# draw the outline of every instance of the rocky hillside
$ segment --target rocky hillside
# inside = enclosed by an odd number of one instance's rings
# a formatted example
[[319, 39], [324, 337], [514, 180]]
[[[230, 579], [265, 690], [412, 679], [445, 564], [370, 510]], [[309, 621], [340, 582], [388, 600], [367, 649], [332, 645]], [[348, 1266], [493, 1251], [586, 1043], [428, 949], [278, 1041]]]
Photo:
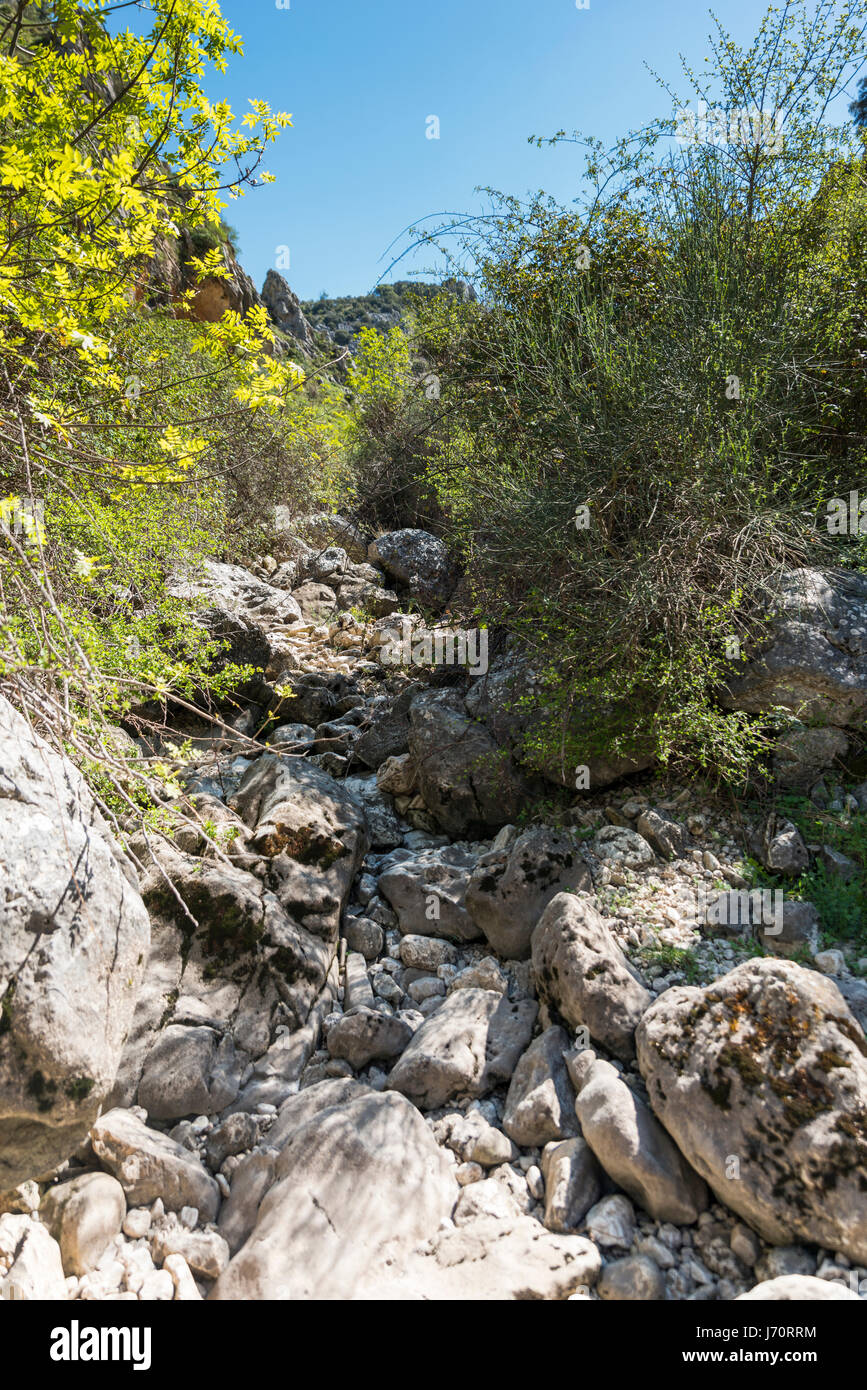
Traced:
[[475, 298], [472, 288], [464, 282], [450, 279], [440, 284], [418, 281], [401, 281], [380, 285], [369, 295], [332, 298], [323, 295], [317, 300], [305, 301], [302, 306], [303, 313], [313, 328], [334, 344], [351, 349], [361, 328], [370, 327], [382, 332], [403, 324], [411, 310], [414, 299], [432, 298], [445, 289], [463, 298]]
[[[433, 667], [424, 654], [445, 650], [457, 576], [440, 541], [416, 530], [369, 538], [341, 517], [319, 516], [283, 535], [283, 559], [263, 555], [252, 570], [216, 563], [173, 577], [174, 592], [261, 671], [242, 704], [217, 729], [182, 713], [164, 745], [118, 732], [132, 760], [174, 769], [182, 794], [165, 803], [159, 834], [132, 819], [112, 833], [77, 773], [2, 703], [0, 853], [12, 877], [0, 975], [0, 1294], [29, 1300], [472, 1299], [620, 1300], [853, 1299], [867, 1292], [867, 1213], [862, 1176], [867, 1155], [867, 964], [850, 938], [835, 940], [795, 883], [818, 862], [844, 882], [862, 871], [846, 854], [804, 838], [792, 821], [717, 802], [701, 790], [609, 765], [577, 796], [557, 768], [541, 777], [523, 765], [512, 693], [533, 679], [514, 651], [468, 669]], [[757, 709], [810, 692], [834, 714], [836, 734], [824, 743], [806, 726], [780, 757], [817, 809], [843, 799], [850, 820], [867, 808], [867, 788], [838, 794], [829, 760], [867, 699], [854, 664], [854, 634], [867, 615], [867, 586], [811, 571], [789, 577], [799, 625], [783, 609], [774, 643], [732, 683], [731, 704]], [[750, 895], [755, 867], [774, 885]]]

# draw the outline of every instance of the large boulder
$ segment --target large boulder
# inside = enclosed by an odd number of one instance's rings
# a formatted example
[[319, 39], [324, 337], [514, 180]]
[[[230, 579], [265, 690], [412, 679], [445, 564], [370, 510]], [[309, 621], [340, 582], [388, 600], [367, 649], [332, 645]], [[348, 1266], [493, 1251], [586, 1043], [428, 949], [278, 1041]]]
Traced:
[[539, 997], [574, 1030], [585, 1025], [591, 1037], [619, 1058], [627, 1060], [635, 1054], [634, 1035], [637, 1024], [653, 997], [642, 985], [598, 912], [589, 899], [562, 892], [552, 899], [532, 934], [532, 960]]
[[851, 571], [834, 569], [825, 571], [806, 568], [783, 573], [778, 588], [767, 596], [771, 634], [767, 643], [750, 659], [734, 669], [721, 700], [728, 708], [759, 713], [781, 705], [803, 720], [843, 727], [861, 725], [867, 705], [867, 634], [867, 577]]
[[605, 1171], [616, 1183], [658, 1221], [682, 1225], [694, 1223], [709, 1204], [706, 1185], [684, 1159], [671, 1139], [644, 1103], [622, 1079], [610, 1063], [596, 1058], [587, 1070], [575, 1104], [582, 1135]]
[[217, 1184], [196, 1156], [167, 1135], [151, 1129], [133, 1112], [115, 1108], [99, 1118], [91, 1130], [91, 1141], [94, 1153], [104, 1168], [119, 1181], [130, 1207], [149, 1205], [160, 1198], [166, 1210], [179, 1212], [185, 1207], [196, 1207], [202, 1222], [214, 1221], [219, 1210], [220, 1194]]
[[230, 803], [251, 830], [250, 849], [269, 860], [269, 882], [280, 904], [303, 929], [333, 945], [350, 887], [369, 845], [364, 811], [358, 801], [328, 773], [303, 758], [265, 754], [251, 766]]
[[412, 1029], [404, 1020], [366, 1006], [361, 1006], [339, 1019], [329, 1030], [327, 1044], [331, 1058], [345, 1059], [357, 1072], [374, 1060], [390, 1060], [400, 1055], [412, 1038]]
[[863, 1188], [867, 1151], [867, 1041], [833, 982], [788, 960], [750, 959], [706, 988], [678, 987], [666, 991], [643, 1016], [637, 1034], [638, 1058], [653, 1108], [687, 1160], [724, 1203], [773, 1244], [812, 1243], [846, 1254], [855, 1264], [867, 1263], [867, 1209]]
[[507, 749], [500, 747], [487, 729], [467, 714], [464, 702], [458, 691], [448, 689], [423, 692], [414, 698], [410, 707], [409, 751], [418, 770], [419, 790], [425, 804], [445, 832], [455, 837], [492, 831], [516, 819], [526, 799], [527, 783], [513, 763]]
[[309, 581], [294, 590], [292, 596], [304, 618], [309, 622], [320, 624], [328, 621], [337, 610], [337, 595], [331, 587], [321, 582]]
[[83, 1275], [94, 1269], [110, 1244], [119, 1234], [127, 1210], [124, 1192], [119, 1182], [107, 1173], [89, 1172], [48, 1189], [40, 1206], [39, 1217], [60, 1246], [64, 1271], [68, 1274]]
[[[561, 713], [551, 708], [530, 661], [526, 656], [514, 652], [492, 660], [486, 674], [472, 681], [466, 695], [466, 708], [470, 716], [481, 723], [499, 746], [508, 752], [518, 766], [536, 772], [548, 783], [561, 788], [575, 789], [577, 780], [575, 761], [557, 753], [540, 759], [536, 750], [540, 726], [561, 725]], [[587, 774], [586, 790], [595, 792], [623, 777], [652, 765], [652, 757], [626, 756], [598, 750], [582, 754], [582, 764]], [[572, 713], [568, 741], [569, 746], [585, 747], [589, 742], [581, 726], [580, 703]]]
[[9, 1213], [0, 1217], [0, 1300], [31, 1301], [65, 1301], [68, 1297], [59, 1245], [43, 1224], [33, 1221], [29, 1215], [17, 1215]]
[[583, 1138], [575, 1137], [567, 1140], [547, 1144], [543, 1152], [541, 1166], [545, 1184], [545, 1201], [544, 1224], [547, 1229], [556, 1232], [572, 1231], [580, 1225], [585, 1215], [600, 1197], [602, 1175], [592, 1151]]
[[536, 827], [520, 835], [509, 850], [493, 851], [478, 861], [466, 891], [466, 908], [497, 954], [503, 958], [524, 959], [529, 955], [531, 934], [546, 906], [557, 893], [593, 887], [589, 869], [580, 855], [574, 836], [545, 827]]
[[352, 562], [366, 562], [371, 541], [371, 535], [362, 529], [352, 518], [336, 513], [327, 513], [321, 512], [297, 519], [296, 529], [309, 545], [319, 550], [332, 546], [338, 546], [344, 549]]
[[534, 1000], [513, 1001], [493, 990], [470, 988], [455, 990], [417, 1031], [390, 1074], [388, 1085], [408, 1097], [423, 1110], [439, 1108], [458, 1095], [482, 1096], [499, 1084], [509, 1081], [520, 1056], [530, 1039], [538, 1010]]
[[275, 1184], [261, 1203], [253, 1232], [218, 1280], [210, 1297], [217, 1300], [343, 1300], [365, 1296], [365, 1284], [375, 1266], [433, 1236], [456, 1202], [458, 1188], [445, 1157], [417, 1110], [401, 1096], [387, 1093], [363, 1095], [347, 1103], [322, 1110], [294, 1132], [275, 1161]]
[[554, 1025], [534, 1040], [518, 1061], [509, 1087], [503, 1118], [503, 1128], [518, 1146], [528, 1148], [541, 1147], [549, 1142], [574, 1137], [579, 1133], [576, 1120], [574, 1091], [567, 1071], [564, 1054], [569, 1045], [568, 1036], [562, 1028]]
[[749, 1291], [739, 1295], [735, 1301], [821, 1301], [858, 1300], [859, 1294], [836, 1281], [822, 1279], [808, 1275], [785, 1275], [757, 1284]]
[[[303, 1031], [334, 959], [343, 908], [367, 845], [364, 810], [332, 777], [303, 758], [268, 753], [251, 765], [232, 800], [243, 832], [235, 846], [252, 868], [185, 853], [163, 845], [142, 882], [142, 892], [153, 917], [154, 939], [142, 993], [112, 1099], [115, 1104], [130, 1105], [135, 1098], [156, 1118], [171, 1119], [193, 1114], [218, 1112], [235, 1103], [251, 1064], [268, 1051], [278, 1023]], [[281, 1061], [274, 1091], [295, 1082], [316, 1041], [315, 1033]]]
[[312, 353], [314, 345], [312, 330], [304, 315], [299, 298], [291, 289], [285, 279], [275, 269], [268, 269], [261, 293], [261, 298], [275, 324], [284, 332], [292, 336], [306, 354]]
[[413, 700], [424, 688], [419, 682], [412, 682], [380, 712], [376, 714], [369, 727], [364, 730], [354, 749], [354, 755], [370, 768], [377, 769], [389, 758], [406, 754], [408, 747], [410, 728], [409, 710]]
[[267, 670], [279, 665], [288, 648], [286, 638], [289, 631], [302, 620], [302, 612], [296, 600], [284, 589], [270, 585], [241, 566], [206, 560], [197, 569], [180, 571], [170, 576], [166, 586], [168, 594], [196, 606], [193, 615], [210, 636], [227, 644], [226, 659]]
[[131, 1024], [149, 945], [150, 925], [132, 869], [98, 811], [83, 778], [67, 759], [53, 751], [5, 699], [0, 698], [0, 993], [0, 1192], [45, 1173], [67, 1159], [87, 1132], [114, 1083], [124, 1041]]
[[446, 603], [456, 585], [458, 574], [443, 542], [428, 532], [416, 529], [404, 529], [381, 535], [368, 546], [368, 558], [373, 564], [381, 567], [388, 575], [407, 588], [412, 596], [432, 606], [441, 606]]
[[144, 876], [141, 888], [152, 915], [153, 939], [144, 982], [111, 1099], [115, 1105], [129, 1105], [137, 1098], [156, 1118], [169, 1119], [221, 1110], [238, 1096], [243, 1075], [251, 1060], [265, 1054], [277, 1022], [289, 1021], [301, 1029], [322, 986], [335, 951], [335, 938], [310, 931], [287, 911], [259, 876], [237, 866], [161, 848], [158, 861]]
[[585, 1298], [599, 1277], [601, 1262], [599, 1251], [591, 1241], [574, 1233], [554, 1234], [528, 1215], [506, 1218], [482, 1215], [462, 1225], [445, 1225], [424, 1250], [411, 1252], [406, 1258], [381, 1271], [379, 1278], [367, 1285], [366, 1297], [379, 1301], [445, 1301], [464, 1304], [480, 1301], [565, 1301], [574, 1295]]
[[448, 847], [443, 851], [424, 851], [414, 858], [401, 859], [383, 871], [377, 881], [377, 890], [397, 913], [399, 928], [403, 935], [439, 937], [456, 941], [469, 941], [479, 938], [481, 933], [466, 909], [465, 900], [472, 861], [455, 847]]

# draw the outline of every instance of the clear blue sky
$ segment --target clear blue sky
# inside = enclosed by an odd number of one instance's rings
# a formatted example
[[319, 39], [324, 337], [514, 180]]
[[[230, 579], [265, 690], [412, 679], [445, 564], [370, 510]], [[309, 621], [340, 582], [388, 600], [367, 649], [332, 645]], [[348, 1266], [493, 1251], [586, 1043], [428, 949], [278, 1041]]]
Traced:
[[[542, 187], [566, 203], [576, 195], [582, 161], [575, 146], [534, 149], [526, 137], [577, 128], [609, 141], [669, 109], [645, 62], [678, 85], [678, 51], [701, 66], [711, 25], [703, 0], [591, 0], [589, 9], [576, 9], [575, 0], [293, 0], [286, 10], [274, 0], [222, 0], [223, 14], [245, 40], [245, 56], [232, 62], [228, 73], [205, 83], [211, 96], [229, 100], [239, 117], [252, 96], [293, 114], [293, 127], [284, 131], [266, 162], [277, 184], [250, 191], [224, 214], [239, 231], [243, 263], [260, 288], [267, 269], [277, 264], [278, 247], [289, 247], [291, 265], [284, 275], [300, 297], [367, 293], [387, 269], [386, 249], [403, 228], [431, 213], [475, 210], [483, 204], [474, 187], [490, 185], [519, 196]], [[740, 43], [750, 40], [766, 7], [765, 0], [730, 0], [720, 9], [724, 24]], [[427, 253], [387, 274], [389, 281], [430, 263]], [[426, 119], [439, 116], [440, 140], [426, 139]]]

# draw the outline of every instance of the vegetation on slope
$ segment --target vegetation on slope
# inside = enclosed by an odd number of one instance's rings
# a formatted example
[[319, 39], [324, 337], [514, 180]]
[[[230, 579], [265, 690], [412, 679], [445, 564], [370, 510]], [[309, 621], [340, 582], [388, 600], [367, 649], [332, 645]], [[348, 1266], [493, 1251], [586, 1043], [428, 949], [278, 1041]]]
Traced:
[[521, 636], [544, 671], [532, 739], [540, 764], [555, 757], [566, 772], [599, 752], [661, 757], [742, 779], [774, 728], [720, 712], [716, 698], [736, 642], [745, 654], [758, 634], [759, 594], [784, 567], [814, 563], [863, 564], [864, 537], [828, 534], [826, 504], [860, 485], [865, 451], [867, 165], [859, 132], [830, 124], [827, 111], [863, 58], [866, 6], [857, 3], [844, 16], [825, 1], [770, 10], [753, 45], [744, 52], [718, 27], [705, 73], [686, 72], [691, 99], [674, 101], [672, 116], [621, 141], [611, 153], [586, 140], [588, 197], [578, 211], [539, 197], [528, 205], [497, 194], [492, 216], [429, 233], [478, 289], [478, 303], [439, 298], [420, 308], [412, 349], [428, 355], [438, 386], [433, 395], [409, 375], [395, 340], [391, 383], [368, 383], [362, 418], [368, 435], [360, 463], [388, 459], [396, 495], [435, 497], [444, 530], [463, 551], [480, 616]]
[[[305, 381], [302, 370], [272, 351], [273, 332], [261, 306], [208, 325], [191, 321], [196, 280], [225, 276], [222, 251], [225, 201], [270, 178], [261, 168], [267, 146], [291, 119], [254, 100], [241, 121], [205, 96], [200, 79], [207, 66], [219, 69], [242, 47], [211, 0], [154, 0], [124, 7], [139, 28], [108, 31], [104, 0], [15, 0], [0, 7], [0, 340], [0, 689], [83, 762], [107, 758], [105, 724], [170, 695], [220, 698], [239, 673], [215, 674], [213, 643], [164, 589], [168, 570], [207, 554], [253, 550], [268, 499], [309, 505], [329, 498], [329, 478], [340, 458], [345, 412], [338, 388]], [[152, 307], [153, 274], [166, 240], [185, 229], [199, 252], [188, 266], [192, 286], [162, 310]]]

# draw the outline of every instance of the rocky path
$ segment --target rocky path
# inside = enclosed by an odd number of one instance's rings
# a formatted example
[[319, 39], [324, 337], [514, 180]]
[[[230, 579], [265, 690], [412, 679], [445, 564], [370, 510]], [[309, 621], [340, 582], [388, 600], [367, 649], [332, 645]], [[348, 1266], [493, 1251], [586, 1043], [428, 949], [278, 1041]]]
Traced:
[[[382, 646], [406, 590], [435, 597], [444, 566], [429, 546], [414, 562], [303, 547], [281, 567], [266, 559], [256, 574], [215, 564], [208, 578], [212, 620], [243, 651], [262, 650], [270, 684], [223, 738], [193, 725], [177, 730], [186, 800], [166, 817], [168, 840], [128, 827], [137, 876], [79, 788], [61, 804], [44, 795], [45, 753], [9, 713], [7, 734], [29, 744], [10, 780], [15, 798], [54, 829], [90, 816], [86, 853], [104, 858], [102, 900], [93, 899], [80, 991], [117, 987], [120, 968], [130, 987], [86, 1056], [68, 1057], [27, 971], [61, 975], [85, 926], [76, 908], [34, 960], [23, 944], [4, 997], [0, 1041], [0, 1188], [0, 1293], [21, 1298], [164, 1300], [330, 1298], [710, 1300], [867, 1297], [867, 1048], [863, 1028], [867, 991], [851, 953], [817, 950], [816, 917], [785, 903], [756, 955], [755, 934], [718, 919], [720, 894], [743, 893], [744, 830], [690, 790], [641, 779], [584, 798], [554, 824], [510, 818], [515, 788], [471, 775], [490, 735], [442, 689], [382, 663]], [[21, 849], [21, 942], [40, 911]], [[789, 826], [767, 829], [770, 857], [801, 854]], [[30, 1068], [28, 1088], [10, 1082], [11, 1048]], [[84, 1070], [91, 1087], [69, 1085]]]

